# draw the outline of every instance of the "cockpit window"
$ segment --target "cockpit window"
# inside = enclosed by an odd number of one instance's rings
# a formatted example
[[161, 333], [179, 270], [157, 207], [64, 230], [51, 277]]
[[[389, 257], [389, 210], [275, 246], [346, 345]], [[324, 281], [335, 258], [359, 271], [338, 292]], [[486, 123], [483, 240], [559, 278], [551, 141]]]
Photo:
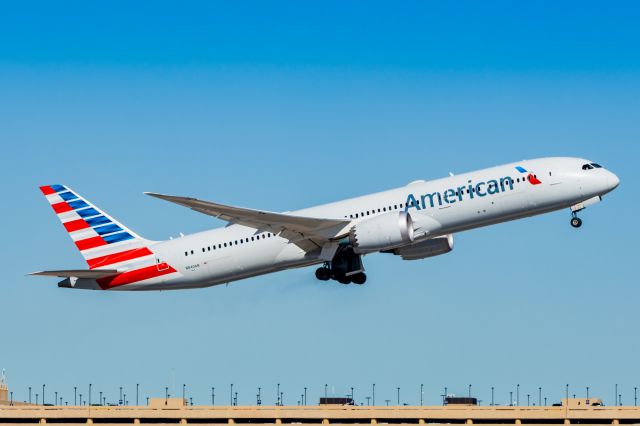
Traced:
[[592, 166], [595, 168], [602, 168], [602, 166], [596, 163], [591, 163], [591, 167]]
[[589, 164], [584, 164], [582, 167], [583, 170], [586, 170], [593, 169], [593, 166]]

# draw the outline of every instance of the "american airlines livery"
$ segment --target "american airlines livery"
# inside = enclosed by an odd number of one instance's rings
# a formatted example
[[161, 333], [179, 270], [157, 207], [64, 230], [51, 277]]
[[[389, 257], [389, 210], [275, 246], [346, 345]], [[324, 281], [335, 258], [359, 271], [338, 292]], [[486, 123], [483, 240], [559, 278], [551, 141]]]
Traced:
[[571, 212], [571, 225], [577, 229], [583, 223], [576, 213], [597, 202], [620, 184], [617, 176], [599, 165], [585, 159], [556, 157], [523, 161], [430, 181], [419, 180], [399, 188], [291, 212], [278, 213], [230, 206], [192, 198], [152, 193], [148, 195], [178, 204], [228, 222], [228, 226], [164, 241], [151, 241], [141, 237], [64, 185], [47, 185], [40, 188], [88, 265], [88, 269], [41, 271], [32, 274], [65, 278], [57, 285], [67, 288], [103, 290], [167, 290], [206, 287], [291, 268], [320, 265], [314, 274], [320, 280], [334, 279], [343, 284], [364, 284], [366, 280], [362, 259], [363, 255], [378, 252], [401, 256], [405, 260], [418, 260], [447, 253], [453, 250], [453, 233], [568, 208]]

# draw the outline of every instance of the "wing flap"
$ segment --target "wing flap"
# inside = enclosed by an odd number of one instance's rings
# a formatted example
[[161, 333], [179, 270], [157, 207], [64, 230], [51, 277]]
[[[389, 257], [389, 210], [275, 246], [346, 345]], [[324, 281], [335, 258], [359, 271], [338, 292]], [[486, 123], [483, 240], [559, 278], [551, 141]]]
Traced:
[[49, 276], [65, 278], [81, 278], [96, 279], [114, 275], [119, 273], [119, 270], [109, 269], [98, 269], [94, 270], [60, 270], [42, 271], [34, 272], [27, 275]]

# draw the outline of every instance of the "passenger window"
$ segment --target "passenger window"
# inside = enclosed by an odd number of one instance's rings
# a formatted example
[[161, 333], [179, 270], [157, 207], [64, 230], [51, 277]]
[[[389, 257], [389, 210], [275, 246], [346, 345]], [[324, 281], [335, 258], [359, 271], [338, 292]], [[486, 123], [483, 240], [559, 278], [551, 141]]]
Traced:
[[185, 252], [185, 256], [188, 256], [188, 252]]
[[192, 251], [191, 249], [191, 255], [195, 254], [194, 253], [193, 249]]
[[594, 168], [589, 164], [584, 164], [582, 167], [583, 170], [587, 170], [592, 169]]
[[383, 207], [383, 212], [386, 212], [386, 207]]
[[227, 247], [227, 243], [225, 241], [224, 246], [225, 247]]

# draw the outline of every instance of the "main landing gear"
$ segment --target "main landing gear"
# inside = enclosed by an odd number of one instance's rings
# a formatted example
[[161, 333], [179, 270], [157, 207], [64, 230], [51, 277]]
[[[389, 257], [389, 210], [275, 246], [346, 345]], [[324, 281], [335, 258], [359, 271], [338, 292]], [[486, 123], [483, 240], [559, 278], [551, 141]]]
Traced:
[[324, 266], [317, 269], [315, 273], [317, 280], [326, 281], [330, 279], [336, 280], [342, 284], [348, 284], [352, 283], [360, 285], [366, 283], [366, 277], [362, 263], [361, 256], [353, 252], [352, 248], [345, 248], [338, 251], [331, 262], [327, 262]]
[[582, 223], [582, 221], [581, 219], [577, 217], [577, 212], [575, 211], [573, 212], [572, 213], [572, 218], [570, 222], [571, 226], [575, 228], [577, 228], [581, 227]]

